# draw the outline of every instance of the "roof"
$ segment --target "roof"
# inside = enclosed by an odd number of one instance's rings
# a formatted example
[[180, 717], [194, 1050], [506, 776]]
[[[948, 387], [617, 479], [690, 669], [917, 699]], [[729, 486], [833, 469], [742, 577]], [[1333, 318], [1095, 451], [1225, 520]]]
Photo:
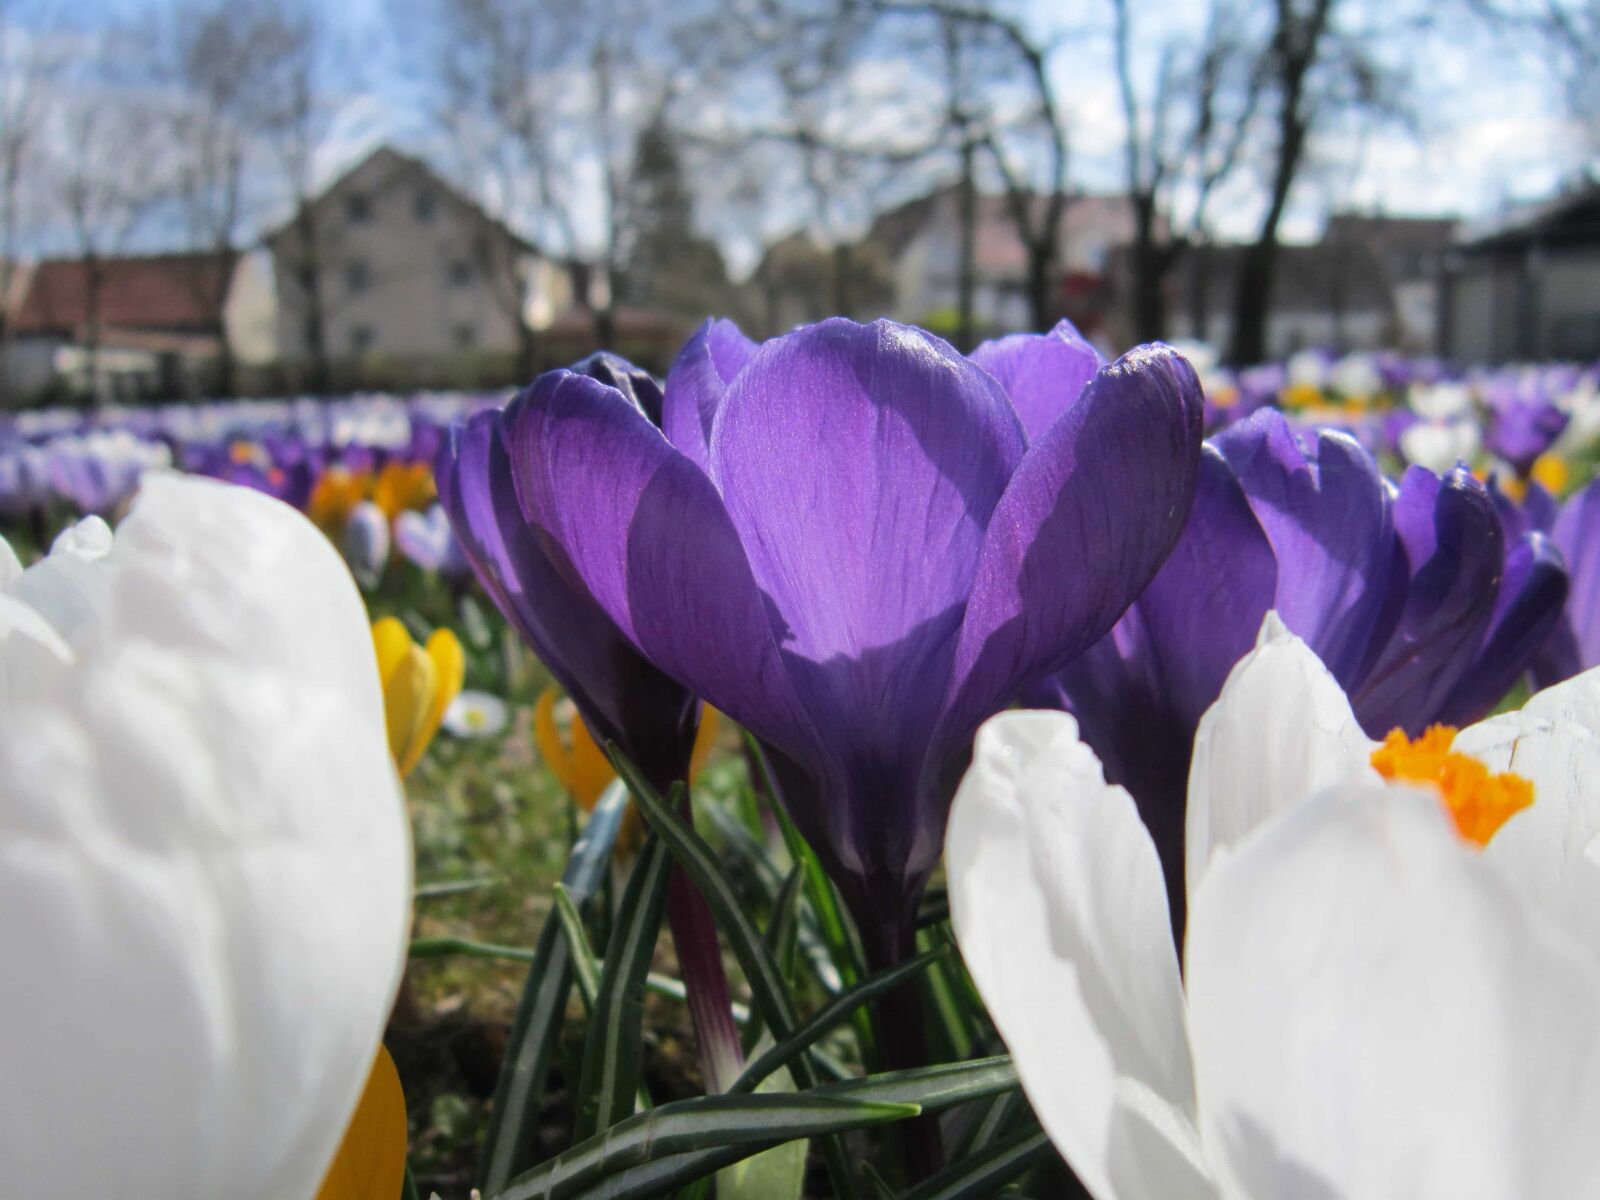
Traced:
[[[539, 253], [538, 247], [489, 212], [473, 198], [449, 182], [422, 159], [404, 153], [388, 145], [381, 145], [350, 166], [310, 202], [313, 206], [322, 204], [349, 187], [355, 178], [372, 168], [386, 168], [389, 173], [386, 183], [396, 178], [425, 179], [444, 196], [481, 223], [495, 231], [526, 252]], [[263, 235], [262, 241], [270, 246], [294, 229], [295, 217], [291, 217]]]
[[[104, 258], [96, 264], [100, 275], [99, 321], [102, 327], [156, 332], [211, 334], [220, 326], [233, 266], [232, 256], [198, 253]], [[34, 267], [18, 309], [14, 329], [20, 335], [76, 335], [88, 322], [90, 268], [82, 259], [45, 259]]]
[[[1389, 312], [1393, 307], [1392, 280], [1372, 246], [1360, 242], [1340, 243], [1324, 242], [1310, 245], [1280, 244], [1276, 249], [1270, 308], [1275, 313], [1324, 313], [1337, 309], [1349, 313], [1365, 311]], [[1193, 271], [1204, 269], [1208, 311], [1230, 312], [1234, 299], [1235, 280], [1247, 246], [1233, 245], [1210, 246], [1202, 253], [1182, 254], [1169, 285], [1177, 297], [1189, 296]]]
[[1458, 248], [1468, 252], [1518, 248], [1534, 244], [1600, 244], [1600, 183], [1589, 182], [1540, 202], [1519, 207], [1488, 221], [1477, 222], [1462, 229]]

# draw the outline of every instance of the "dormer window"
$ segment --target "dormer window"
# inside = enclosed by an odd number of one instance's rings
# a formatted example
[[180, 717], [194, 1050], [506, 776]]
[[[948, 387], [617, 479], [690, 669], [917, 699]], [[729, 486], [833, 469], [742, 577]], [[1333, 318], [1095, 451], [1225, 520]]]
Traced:
[[446, 275], [448, 284], [453, 288], [462, 288], [471, 284], [473, 277], [473, 271], [471, 263], [465, 259], [453, 259], [447, 264]]
[[347, 197], [345, 205], [347, 223], [352, 224], [364, 224], [370, 220], [372, 214], [370, 197], [357, 193]]
[[435, 195], [431, 190], [420, 189], [415, 193], [413, 205], [415, 218], [419, 223], [430, 223], [434, 218], [437, 206], [437, 200]]

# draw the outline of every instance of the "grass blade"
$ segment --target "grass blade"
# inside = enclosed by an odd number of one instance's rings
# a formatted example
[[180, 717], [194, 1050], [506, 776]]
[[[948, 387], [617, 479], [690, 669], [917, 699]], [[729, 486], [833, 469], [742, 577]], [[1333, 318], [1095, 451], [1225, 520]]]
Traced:
[[[547, 920], [535, 947], [490, 1111], [484, 1149], [479, 1162], [477, 1185], [487, 1193], [499, 1188], [534, 1162], [540, 1101], [570, 994], [572, 975], [570, 952], [557, 919]], [[611, 852], [628, 805], [626, 790], [615, 784], [602, 795], [575, 846], [562, 880], [574, 902], [581, 906], [593, 893], [608, 871]]]
[[642, 1072], [644, 985], [661, 927], [672, 860], [657, 837], [648, 840], [630, 876], [609, 941], [587, 1032], [577, 1104], [575, 1140], [587, 1139], [633, 1113]]
[[[607, 748], [620, 777], [625, 780], [647, 822], [706, 899], [741, 966], [752, 993], [753, 1000], [775, 1041], [781, 1042], [793, 1036], [799, 1024], [793, 1002], [780, 971], [708, 845], [667, 805], [625, 756], [611, 743]], [[853, 1199], [857, 1195], [850, 1163], [837, 1139], [825, 1138], [822, 1147], [836, 1195]], [[804, 1053], [789, 1065], [798, 1086], [806, 1090], [817, 1085], [816, 1073]]]
[[1034, 1127], [993, 1146], [982, 1154], [966, 1157], [902, 1195], [899, 1200], [984, 1200], [995, 1195], [999, 1188], [1016, 1178], [1053, 1149], [1044, 1131]]
[[554, 886], [555, 911], [566, 937], [573, 964], [576, 979], [586, 1014], [592, 1013], [600, 986], [602, 964], [595, 955], [583, 926], [581, 915], [568, 890], [558, 881]]
[[497, 877], [480, 877], [453, 881], [440, 881], [416, 886], [414, 892], [415, 899], [422, 900], [449, 897], [487, 888], [498, 886], [505, 881]]
[[814, 1090], [816, 1095], [842, 1096], [891, 1103], [913, 1103], [928, 1111], [1020, 1087], [1015, 1068], [1009, 1056], [996, 1057], [876, 1074], [859, 1079], [826, 1084]]
[[508, 1186], [491, 1195], [491, 1200], [568, 1200], [608, 1176], [630, 1168], [658, 1166], [656, 1160], [693, 1151], [736, 1149], [729, 1162], [781, 1142], [904, 1119], [921, 1112], [915, 1103], [869, 1101], [851, 1097], [771, 1093], [759, 1095], [713, 1096], [671, 1103], [625, 1119], [512, 1181]]
[[749, 1064], [729, 1092], [750, 1091], [774, 1071], [787, 1064], [832, 1029], [850, 1017], [860, 1006], [918, 973], [948, 952], [948, 948], [941, 946], [869, 978], [827, 1003], [791, 1036], [774, 1045]]

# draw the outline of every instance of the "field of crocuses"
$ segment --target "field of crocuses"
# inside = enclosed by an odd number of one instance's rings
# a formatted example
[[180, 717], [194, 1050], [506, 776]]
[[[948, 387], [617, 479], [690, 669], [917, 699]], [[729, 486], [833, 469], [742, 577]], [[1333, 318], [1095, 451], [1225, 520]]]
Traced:
[[1574, 1200], [1600, 1187], [1600, 528], [1600, 367], [1566, 363], [1470, 370], [1382, 355], [1320, 356], [1230, 372], [1203, 346], [1141, 346], [1109, 362], [1070, 326], [984, 343], [967, 356], [914, 327], [831, 319], [757, 345], [727, 321], [707, 321], [660, 379], [602, 353], [508, 395], [384, 395], [14, 414], [0, 430], [0, 949], [1, 1196], [254, 1198], [887, 1197]]

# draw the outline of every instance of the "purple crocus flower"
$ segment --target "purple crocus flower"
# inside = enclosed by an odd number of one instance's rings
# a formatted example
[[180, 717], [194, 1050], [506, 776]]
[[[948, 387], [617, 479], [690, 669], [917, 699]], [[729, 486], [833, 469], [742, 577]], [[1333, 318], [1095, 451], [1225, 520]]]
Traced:
[[451, 527], [449, 516], [441, 505], [435, 504], [425, 512], [406, 511], [397, 515], [394, 525], [394, 545], [403, 557], [425, 571], [435, 573], [447, 579], [457, 578], [472, 571], [465, 554]]
[[1192, 495], [1203, 399], [1192, 369], [1167, 347], [1142, 347], [1097, 372], [1064, 414], [1029, 444], [1010, 399], [992, 376], [926, 332], [884, 321], [865, 326], [835, 318], [754, 347], [726, 323], [702, 327], [668, 375], [661, 434], [618, 390], [560, 371], [541, 378], [492, 423], [505, 455], [498, 481], [461, 462], [455, 477], [500, 509], [523, 543], [500, 550], [502, 577], [544, 561], [565, 588], [592, 598], [634, 650], [749, 729], [768, 746], [791, 813], [840, 886], [874, 962], [891, 961], [908, 950], [915, 902], [940, 853], [946, 808], [976, 725], [1101, 637], [1154, 574], [1180, 532]]
[[[1431, 723], [1465, 724], [1486, 714], [1527, 668], [1561, 611], [1567, 583], [1558, 552], [1537, 532], [1508, 538], [1487, 490], [1462, 467], [1442, 477], [1413, 466], [1395, 488], [1384, 480], [1373, 457], [1346, 434], [1325, 430], [1299, 438], [1282, 415], [1268, 409], [1233, 427], [1206, 445], [1191, 520], [1170, 559], [1111, 634], [1029, 698], [1036, 704], [1070, 709], [1112, 777], [1132, 791], [1156, 840], [1170, 879], [1182, 884], [1184, 799], [1194, 731], [1233, 666], [1252, 646], [1262, 620], [1271, 608], [1318, 653], [1346, 691], [1364, 728], [1375, 738], [1398, 726], [1414, 736]], [[1179, 905], [1185, 889], [1174, 885], [1170, 893]]]
[[1527, 479], [1537, 459], [1551, 448], [1566, 427], [1569, 417], [1543, 391], [1538, 380], [1501, 379], [1488, 388], [1486, 396], [1490, 414], [1485, 442], [1488, 449], [1511, 466], [1519, 478]]
[[1539, 687], [1547, 687], [1600, 664], [1600, 479], [1595, 480], [1558, 507], [1548, 494], [1534, 482], [1519, 509], [1522, 515], [1534, 528], [1547, 530], [1564, 559], [1572, 583], [1564, 611], [1534, 664], [1533, 677]]
[[[699, 725], [700, 701], [691, 690], [652, 663], [607, 613], [578, 569], [573, 549], [528, 515], [522, 496], [531, 448], [524, 441], [525, 414], [564, 396], [600, 396], [638, 421], [658, 442], [662, 439], [640, 405], [639, 372], [621, 359], [599, 363], [603, 374], [636, 383], [627, 393], [585, 374], [559, 370], [542, 376], [504, 410], [484, 409], [452, 429], [434, 470], [440, 501], [480, 584], [565, 690], [597, 742], [614, 742], [658, 789], [685, 778]], [[675, 871], [669, 885], [668, 916], [684, 975], [702, 1066], [713, 1091], [732, 1084], [742, 1058], [710, 910], [691, 882]], [[583, 471], [586, 497], [604, 487], [611, 467], [602, 456]], [[693, 523], [680, 527], [680, 536], [695, 537]], [[594, 537], [604, 537], [611, 531], [596, 527]]]

